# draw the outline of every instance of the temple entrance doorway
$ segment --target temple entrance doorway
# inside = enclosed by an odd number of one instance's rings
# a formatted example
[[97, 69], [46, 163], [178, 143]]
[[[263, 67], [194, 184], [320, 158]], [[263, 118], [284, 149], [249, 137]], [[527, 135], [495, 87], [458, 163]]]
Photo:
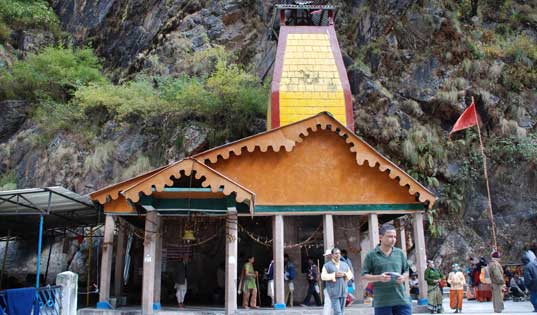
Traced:
[[[239, 228], [239, 236], [238, 251], [239, 255], [238, 264], [238, 273], [237, 278], [240, 284], [242, 270], [249, 257], [255, 256], [254, 270], [258, 271], [258, 301], [258, 305], [262, 307], [271, 307], [271, 298], [267, 295], [268, 275], [268, 268], [273, 256], [272, 245], [272, 217], [266, 217], [240, 217], [238, 226]], [[242, 293], [238, 298], [238, 306], [242, 305]]]
[[226, 218], [223, 216], [192, 215], [177, 217], [164, 217], [163, 224], [162, 269], [161, 288], [161, 305], [178, 307], [175, 284], [181, 276], [180, 267], [186, 269], [187, 291], [184, 300], [184, 306], [211, 306], [224, 307], [225, 293], [225, 246], [226, 239], [225, 222]]

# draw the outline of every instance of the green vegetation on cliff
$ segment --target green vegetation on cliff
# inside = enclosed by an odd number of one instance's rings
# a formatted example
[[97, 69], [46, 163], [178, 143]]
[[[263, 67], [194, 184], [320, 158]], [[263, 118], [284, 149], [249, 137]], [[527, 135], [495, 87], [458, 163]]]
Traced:
[[131, 81], [116, 85], [108, 81], [96, 83], [80, 87], [74, 94], [74, 102], [83, 110], [88, 112], [100, 108], [104, 110], [117, 119], [122, 120], [130, 115], [151, 116], [156, 116], [171, 112], [184, 111], [195, 111], [207, 115], [216, 115], [226, 113], [241, 112], [246, 116], [251, 115], [255, 116], [265, 112], [268, 91], [258, 83], [258, 79], [222, 57], [218, 61], [208, 77], [191, 77], [184, 75], [177, 78], [142, 75]]
[[90, 48], [78, 49], [70, 47], [48, 47], [37, 54], [30, 54], [26, 59], [16, 61], [11, 69], [0, 71], [0, 97], [7, 99], [25, 99], [37, 104], [34, 113], [35, 119], [39, 122], [44, 134], [50, 136], [61, 130], [79, 129], [80, 123], [87, 126], [83, 130], [88, 141], [99, 133], [99, 125], [110, 119], [120, 122], [151, 118], [169, 114], [178, 114], [201, 115], [200, 119], [218, 130], [212, 139], [213, 145], [240, 138], [248, 135], [248, 127], [257, 118], [263, 116], [266, 108], [268, 93], [267, 87], [260, 84], [258, 79], [233, 62], [233, 57], [220, 48], [214, 48], [212, 67], [206, 70], [207, 75], [171, 77], [140, 75], [132, 80], [117, 84], [112, 83], [103, 73], [101, 64]]
[[101, 72], [101, 66], [98, 59], [93, 53], [91, 49], [79, 49], [59, 47], [48, 47], [38, 54], [30, 54], [26, 59], [16, 61], [11, 69], [0, 71], [0, 97], [7, 99], [24, 99], [32, 101], [36, 101], [46, 99], [51, 99], [55, 101], [65, 101], [69, 100], [72, 94], [79, 88], [90, 83], [103, 82], [107, 80]]
[[0, 0], [0, 43], [7, 39], [12, 30], [33, 28], [44, 29], [54, 32], [59, 32], [59, 22], [58, 18], [46, 0]]
[[17, 188], [16, 181], [15, 173], [16, 172], [12, 171], [0, 176], [0, 190], [8, 190], [15, 189]]

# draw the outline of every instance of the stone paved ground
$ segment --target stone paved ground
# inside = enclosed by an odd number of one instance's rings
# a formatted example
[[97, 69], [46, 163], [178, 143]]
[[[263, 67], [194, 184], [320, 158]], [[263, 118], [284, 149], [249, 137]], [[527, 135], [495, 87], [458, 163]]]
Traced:
[[[463, 308], [463, 314], [474, 314], [491, 315], [496, 314], [493, 310], [492, 302], [485, 302], [481, 303], [476, 301], [464, 301]], [[501, 314], [533, 315], [537, 314], [532, 312], [533, 308], [530, 302], [519, 302], [505, 301], [505, 311]], [[302, 314], [322, 314], [322, 309], [296, 308], [287, 309], [285, 313], [279, 312], [275, 312], [271, 310], [264, 310], [260, 312], [250, 312], [242, 310], [238, 314], [249, 314], [253, 315], [257, 314], [262, 315], [291, 314], [295, 315]], [[366, 308], [362, 307], [352, 307], [346, 310], [345, 314], [347, 315], [370, 314], [374, 314], [370, 307]], [[444, 299], [444, 303], [445, 314], [451, 314], [454, 312], [449, 309], [449, 299]]]
[[[463, 314], [485, 314], [490, 315], [494, 314], [493, 309], [492, 302], [488, 302], [466, 301], [466, 299], [463, 303]], [[533, 308], [529, 301], [521, 302], [505, 301], [504, 304], [505, 308], [503, 314], [515, 314], [519, 315], [523, 314], [528, 315], [533, 315], [537, 314], [532, 312]], [[444, 299], [443, 303], [445, 312], [447, 314], [453, 313], [453, 311], [449, 309], [449, 299]]]
[[[322, 308], [312, 307], [295, 307], [289, 308], [284, 311], [276, 311], [272, 309], [247, 310], [239, 309], [238, 315], [289, 315], [312, 314], [322, 314]], [[224, 313], [222, 308], [200, 307], [194, 307], [181, 310], [177, 308], [169, 307], [165, 307], [158, 313], [161, 315], [220, 315]], [[127, 307], [116, 310], [110, 311], [97, 310], [93, 308], [82, 309], [78, 310], [78, 315], [140, 315], [142, 310], [138, 307]], [[463, 314], [471, 314], [494, 315], [491, 302], [486, 302], [466, 301], [465, 299], [463, 306]], [[532, 306], [529, 301], [523, 302], [519, 302], [505, 301], [505, 309], [502, 314], [508, 315], [512, 314], [521, 315], [533, 315], [537, 314], [532, 312]], [[373, 308], [363, 305], [356, 305], [346, 309], [345, 315], [373, 315]], [[444, 299], [444, 304], [445, 314], [451, 314], [454, 312], [449, 309], [449, 299]]]

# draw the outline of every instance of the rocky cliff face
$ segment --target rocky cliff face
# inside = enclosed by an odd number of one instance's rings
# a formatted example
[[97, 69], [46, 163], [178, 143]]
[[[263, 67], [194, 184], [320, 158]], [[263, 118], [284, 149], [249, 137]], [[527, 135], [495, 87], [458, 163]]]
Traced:
[[58, 14], [63, 25], [78, 43], [87, 43], [90, 38], [94, 42], [97, 53], [106, 58], [106, 65], [119, 78], [144, 70], [166, 75], [177, 75], [183, 73], [191, 73], [193, 65], [184, 63], [193, 52], [205, 50], [215, 45], [222, 45], [240, 55], [241, 61], [246, 64], [255, 63], [258, 70], [265, 73], [270, 65], [262, 64], [266, 54], [275, 53], [271, 48], [274, 44], [267, 45], [268, 30], [265, 26], [269, 21], [271, 4], [258, 1], [242, 1], [238, 0], [216, 1], [183, 0], [171, 1], [123, 1], [107, 0], [91, 2], [72, 0], [74, 1], [53, 1], [52, 5]]
[[[42, 280], [41, 285], [48, 284], [54, 284], [57, 274], [67, 270], [77, 273], [81, 282], [87, 281], [89, 255], [88, 238], [81, 243], [69, 237], [57, 238], [44, 240], [41, 261]], [[4, 280], [8, 284], [6, 288], [11, 288], [23, 286], [33, 286], [35, 283], [35, 271], [37, 261], [36, 252], [35, 239], [21, 241], [11, 242], [7, 245], [7, 255], [6, 264], [7, 276]], [[92, 262], [93, 266], [98, 266], [99, 254], [102, 236], [96, 233], [97, 238], [93, 238]], [[0, 243], [0, 250], [3, 254], [5, 251], [6, 242]], [[94, 282], [96, 278], [96, 268], [92, 268], [92, 278]], [[86, 289], [79, 289], [82, 293]]]
[[[531, 74], [535, 72], [537, 25], [535, 4], [523, 1], [499, 2], [481, 1], [477, 16], [470, 17], [463, 1], [370, 1], [333, 1], [340, 6], [336, 25], [352, 88], [357, 133], [437, 193], [440, 198], [437, 209], [430, 215], [436, 219], [429, 237], [428, 254], [446, 266], [455, 261], [462, 262], [470, 255], [481, 255], [490, 253], [486, 194], [476, 132], [461, 133], [448, 142], [447, 132], [473, 96], [483, 123], [483, 131], [488, 154], [493, 206], [496, 215], [499, 245], [506, 253], [506, 261], [517, 262], [519, 253], [537, 238], [537, 193], [534, 173], [537, 160], [537, 146], [534, 126], [537, 113], [537, 95]], [[203, 74], [207, 60], [193, 60], [191, 55], [219, 44], [237, 54], [239, 62], [253, 70], [262, 81], [269, 82], [277, 43], [269, 40], [273, 1], [217, 1], [187, 0], [115, 1], [52, 0], [51, 4], [71, 41], [78, 45], [91, 45], [105, 62], [106, 70], [117, 82], [128, 80], [140, 72], [173, 77], [182, 74]], [[21, 188], [61, 184], [83, 194], [159, 165], [208, 148], [208, 138], [215, 130], [197, 123], [195, 117], [166, 116], [156, 120], [142, 118], [125, 122], [107, 121], [96, 139], [89, 143], [77, 134], [64, 132], [53, 135], [50, 142], [40, 143], [38, 129], [31, 115], [32, 104], [16, 100], [2, 100], [0, 116], [0, 175]], [[14, 38], [0, 48], [0, 64], [9, 67], [15, 58], [47, 44], [48, 32], [34, 30]], [[263, 122], [257, 121], [248, 133], [262, 131]], [[518, 12], [517, 16], [508, 16], [509, 12]], [[521, 73], [529, 74], [521, 80]]]

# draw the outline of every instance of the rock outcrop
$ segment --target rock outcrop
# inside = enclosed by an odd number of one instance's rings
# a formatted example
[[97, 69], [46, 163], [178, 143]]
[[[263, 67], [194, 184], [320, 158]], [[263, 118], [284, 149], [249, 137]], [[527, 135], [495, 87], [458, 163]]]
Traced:
[[[537, 239], [537, 187], [534, 174], [537, 163], [537, 147], [535, 132], [537, 101], [535, 86], [523, 86], [518, 90], [509, 87], [517, 70], [510, 57], [485, 55], [483, 47], [491, 44], [491, 34], [507, 24], [535, 44], [537, 33], [531, 21], [514, 25], [490, 18], [493, 10], [480, 2], [481, 17], [457, 17], [463, 9], [448, 1], [388, 1], [363, 0], [359, 1], [333, 1], [341, 7], [335, 22], [352, 89], [357, 133], [436, 192], [440, 199], [435, 215], [435, 234], [428, 236], [428, 254], [446, 266], [455, 261], [462, 262], [470, 255], [487, 255], [490, 251], [490, 230], [488, 225], [486, 192], [476, 134], [456, 135], [453, 142], [447, 140], [448, 132], [471, 98], [475, 97], [490, 160], [489, 171], [499, 244], [505, 253], [504, 261], [517, 262], [520, 251]], [[51, 4], [59, 17], [62, 27], [77, 45], [92, 45], [115, 80], [124, 81], [141, 72], [166, 76], [203, 75], [211, 59], [193, 60], [192, 55], [218, 45], [236, 54], [240, 63], [247, 66], [264, 82], [269, 82], [277, 43], [269, 39], [273, 1], [133, 0], [52, 0]], [[97, 138], [89, 143], [77, 134], [62, 132], [51, 136], [47, 144], [40, 143], [39, 130], [31, 119], [31, 105], [24, 101], [0, 100], [0, 178], [14, 172], [18, 188], [59, 184], [84, 193], [208, 148], [210, 136], [217, 131], [192, 117], [174, 116], [119, 122], [111, 120], [104, 122]], [[20, 55], [37, 50], [50, 40], [49, 34], [29, 30], [19, 34], [18, 46], [0, 45], [0, 68], [12, 65], [17, 48]], [[261, 131], [265, 122], [256, 121], [249, 133]], [[534, 11], [536, 5], [526, 4]]]

